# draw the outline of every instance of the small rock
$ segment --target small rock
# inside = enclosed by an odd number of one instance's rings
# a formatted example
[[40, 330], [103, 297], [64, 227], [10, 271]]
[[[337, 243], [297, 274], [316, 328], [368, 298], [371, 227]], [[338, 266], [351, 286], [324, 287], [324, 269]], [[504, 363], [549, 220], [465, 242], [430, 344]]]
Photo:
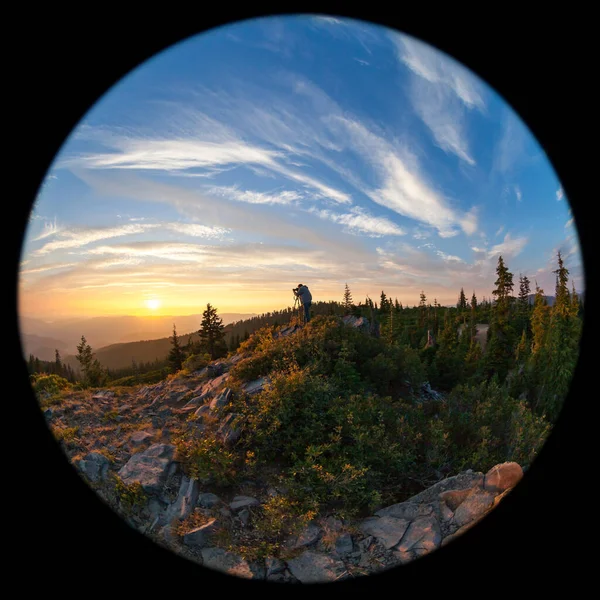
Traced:
[[353, 542], [352, 537], [349, 533], [345, 533], [337, 537], [335, 544], [335, 550], [337, 554], [341, 556], [349, 554], [353, 551]]
[[136, 431], [131, 435], [129, 439], [129, 443], [134, 446], [139, 446], [153, 437], [151, 433], [144, 431]]
[[82, 471], [91, 481], [95, 482], [106, 479], [107, 472], [110, 462], [103, 454], [92, 452], [85, 456], [82, 460], [79, 461], [79, 466]]
[[197, 502], [198, 505], [204, 508], [211, 508], [217, 504], [221, 501], [219, 497], [213, 493], [207, 492], [209, 493], [203, 493], [199, 494]]
[[212, 519], [211, 521], [183, 535], [183, 543], [187, 546], [191, 546], [199, 548], [203, 548], [207, 546], [210, 538], [217, 530], [219, 526], [219, 522], [215, 519]]
[[235, 496], [229, 506], [232, 511], [237, 511], [244, 508], [251, 506], [256, 506], [261, 503], [255, 498], [247, 496]]
[[249, 513], [248, 509], [244, 508], [237, 515], [240, 520], [245, 527], [248, 524], [250, 516], [250, 511]]
[[345, 567], [342, 561], [333, 559], [329, 556], [312, 552], [307, 550], [300, 556], [287, 561], [288, 567], [293, 576], [297, 578], [302, 583], [322, 583], [334, 581], [345, 571]]
[[266, 575], [268, 578], [272, 575], [283, 573], [285, 569], [285, 563], [281, 560], [277, 558], [272, 557], [268, 557], [265, 559]]
[[322, 530], [314, 523], [309, 523], [305, 529], [300, 533], [295, 543], [295, 548], [306, 547], [314, 544], [318, 541], [322, 534]]

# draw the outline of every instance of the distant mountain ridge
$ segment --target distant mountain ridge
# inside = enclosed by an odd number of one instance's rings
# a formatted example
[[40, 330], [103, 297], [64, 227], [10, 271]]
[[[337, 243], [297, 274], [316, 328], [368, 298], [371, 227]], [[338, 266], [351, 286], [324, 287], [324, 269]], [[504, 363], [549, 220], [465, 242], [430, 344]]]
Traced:
[[[139, 317], [135, 316], [97, 317], [90, 318], [58, 320], [50, 323], [40, 319], [29, 317], [20, 317], [21, 336], [25, 357], [31, 353], [43, 360], [54, 360], [54, 348], [58, 348], [60, 352], [76, 353], [76, 348], [83, 334], [94, 350], [117, 343], [159, 339], [169, 337], [175, 324], [178, 334], [185, 336], [200, 329], [203, 314], [191, 314], [193, 315]], [[219, 315], [225, 325], [256, 316], [255, 313], [224, 313]], [[51, 357], [47, 354], [51, 348]]]

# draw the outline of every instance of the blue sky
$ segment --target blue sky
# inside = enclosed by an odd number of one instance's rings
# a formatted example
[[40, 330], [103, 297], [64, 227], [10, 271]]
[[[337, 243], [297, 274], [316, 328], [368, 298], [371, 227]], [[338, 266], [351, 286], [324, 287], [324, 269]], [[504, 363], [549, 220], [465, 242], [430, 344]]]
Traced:
[[104, 95], [77, 126], [54, 161], [34, 205], [22, 252], [19, 301], [21, 314], [49, 318], [119, 314], [187, 314], [199, 312], [209, 301], [221, 311], [262, 312], [289, 306], [292, 286], [307, 283], [315, 300], [341, 299], [347, 282], [356, 301], [379, 296], [382, 289], [406, 305], [418, 304], [420, 291], [443, 304], [454, 304], [460, 290], [490, 297], [500, 253], [517, 281], [521, 272], [553, 294], [556, 250], [560, 248], [578, 290], [584, 284], [577, 234], [566, 197], [546, 155], [521, 120], [494, 90], [452, 58], [413, 38], [364, 22], [327, 17], [291, 16], [258, 19], [225, 26], [184, 41], [145, 62]]

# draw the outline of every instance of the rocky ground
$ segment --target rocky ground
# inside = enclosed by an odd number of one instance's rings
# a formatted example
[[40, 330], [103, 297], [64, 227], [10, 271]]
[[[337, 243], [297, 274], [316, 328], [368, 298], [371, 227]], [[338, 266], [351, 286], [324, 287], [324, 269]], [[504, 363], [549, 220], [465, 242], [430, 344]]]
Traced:
[[[252, 523], [255, 512], [270, 498], [281, 493], [276, 487], [257, 481], [246, 481], [236, 489], [216, 489], [210, 482], [191, 479], [184, 473], [177, 456], [176, 440], [186, 430], [201, 436], [205, 421], [219, 419], [219, 408], [231, 401], [232, 389], [228, 386], [229, 368], [244, 356], [236, 356], [211, 363], [208, 367], [185, 376], [174, 377], [154, 385], [132, 388], [71, 392], [55, 405], [42, 401], [47, 421], [68, 457], [91, 487], [131, 525], [159, 544], [206, 567], [241, 577], [291, 583], [326, 582], [367, 575], [409, 562], [451, 541], [487, 514], [522, 477], [522, 468], [514, 462], [497, 465], [486, 474], [469, 471], [444, 479], [407, 501], [383, 508], [370, 517], [344, 522], [333, 516], [315, 518], [301, 533], [286, 540], [286, 561], [272, 557], [251, 562], [225, 548], [224, 539], [246, 540], [252, 544]], [[233, 443], [239, 435], [234, 414], [228, 414], [218, 424], [218, 432], [225, 443]], [[258, 393], [268, 382], [264, 378], [244, 384], [243, 391], [248, 394]], [[434, 395], [433, 389], [425, 388], [423, 394]]]

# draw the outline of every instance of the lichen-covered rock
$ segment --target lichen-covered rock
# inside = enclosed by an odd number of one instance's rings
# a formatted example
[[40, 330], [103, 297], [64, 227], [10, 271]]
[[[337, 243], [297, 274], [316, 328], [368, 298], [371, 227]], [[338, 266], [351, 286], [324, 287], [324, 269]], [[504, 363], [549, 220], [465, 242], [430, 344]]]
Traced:
[[296, 548], [305, 547], [311, 546], [317, 542], [322, 535], [322, 531], [320, 527], [313, 523], [309, 523], [300, 533], [296, 539], [295, 544], [294, 544]]

